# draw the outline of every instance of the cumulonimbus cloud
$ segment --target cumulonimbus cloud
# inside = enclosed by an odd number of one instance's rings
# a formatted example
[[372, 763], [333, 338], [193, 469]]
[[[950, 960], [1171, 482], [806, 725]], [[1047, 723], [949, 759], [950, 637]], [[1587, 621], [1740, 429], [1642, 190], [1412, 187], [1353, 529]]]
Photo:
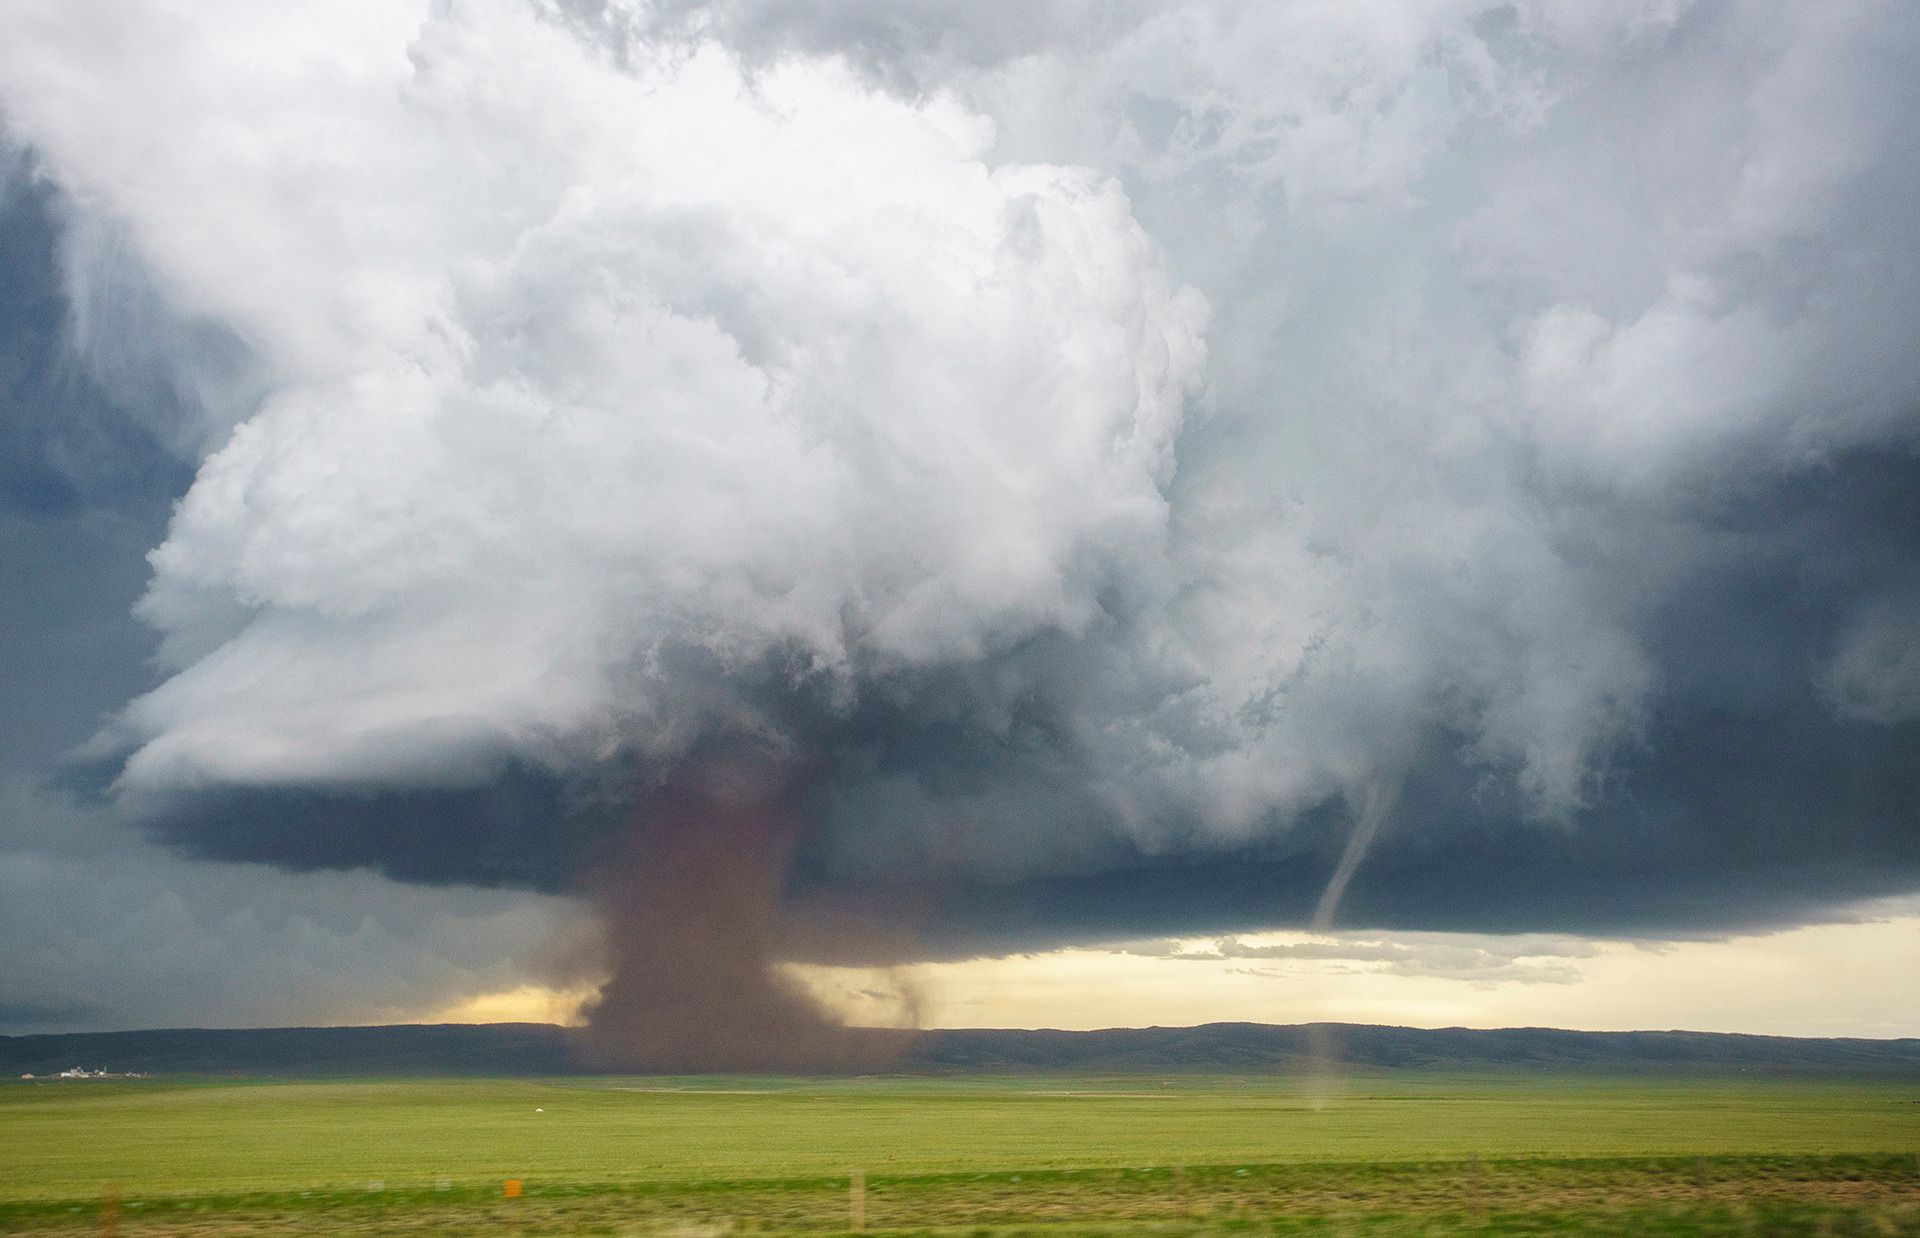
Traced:
[[[1917, 367], [1901, 336], [1920, 300], [1908, 231], [1920, 178], [1895, 149], [1920, 25], [1894, 4], [1831, 5], [1784, 21], [1767, 5], [1408, 3], [1381, 8], [1116, 3], [1015, 20], [984, 6], [848, 6], [824, 17], [784, 3], [587, 5], [467, 0], [428, 12], [371, 1], [293, 17], [242, 6], [19, 4], [7, 15], [0, 107], [64, 196], [73, 302], [103, 315], [79, 343], [102, 372], [171, 364], [193, 425], [168, 438], [198, 469], [159, 548], [141, 615], [162, 633], [163, 683], [128, 706], [107, 735], [128, 801], [164, 803], [171, 834], [219, 853], [455, 879], [514, 879], [480, 833], [556, 854], [583, 798], [612, 803], [713, 740], [750, 740], [807, 767], [796, 863], [805, 882], [936, 887], [924, 904], [978, 932], [1019, 921], [1041, 936], [1294, 915], [1324, 879], [1332, 834], [1369, 787], [1404, 784], [1376, 871], [1355, 879], [1356, 914], [1382, 921], [1535, 925], [1776, 915], [1914, 880], [1911, 658]], [[439, 791], [453, 825], [418, 842]]]

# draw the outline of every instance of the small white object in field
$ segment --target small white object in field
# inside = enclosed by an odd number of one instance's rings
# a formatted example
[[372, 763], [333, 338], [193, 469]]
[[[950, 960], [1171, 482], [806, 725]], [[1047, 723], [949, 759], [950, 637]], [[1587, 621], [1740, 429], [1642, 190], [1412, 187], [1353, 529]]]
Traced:
[[538, 1106], [535, 1110], [536, 1113], [542, 1113], [544, 1112], [543, 1108], [538, 1108]]

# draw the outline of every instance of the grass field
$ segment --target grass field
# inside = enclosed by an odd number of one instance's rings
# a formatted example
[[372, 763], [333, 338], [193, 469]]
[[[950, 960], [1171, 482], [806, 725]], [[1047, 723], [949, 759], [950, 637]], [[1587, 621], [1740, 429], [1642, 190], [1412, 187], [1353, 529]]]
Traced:
[[[1135, 1228], [1446, 1232], [1455, 1229], [1660, 1231], [1678, 1233], [1920, 1233], [1920, 1084], [1397, 1074], [1351, 1078], [1328, 1104], [1289, 1078], [1045, 1078], [937, 1080], [619, 1079], [318, 1082], [80, 1082], [0, 1085], [0, 1230], [146, 1233], [492, 1231], [612, 1233], [669, 1229], [846, 1230], [853, 1222], [850, 1174], [862, 1173], [869, 1229]], [[502, 1198], [506, 1179], [524, 1183], [521, 1199]]]

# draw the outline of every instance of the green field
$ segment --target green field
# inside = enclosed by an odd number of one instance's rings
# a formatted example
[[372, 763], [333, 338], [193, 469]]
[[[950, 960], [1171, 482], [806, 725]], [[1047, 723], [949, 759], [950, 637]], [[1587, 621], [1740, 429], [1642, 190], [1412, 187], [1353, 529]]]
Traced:
[[[1350, 1077], [1331, 1101], [1291, 1078], [1050, 1078], [935, 1080], [600, 1079], [323, 1082], [64, 1082], [0, 1086], [0, 1230], [119, 1232], [632, 1232], [674, 1228], [847, 1230], [853, 1221], [850, 1173], [861, 1171], [869, 1229], [1129, 1228], [1448, 1232], [1451, 1228], [1920, 1233], [1920, 1085], [1909, 1083], [1407, 1075]], [[521, 1199], [502, 1198], [505, 1179], [524, 1183]]]

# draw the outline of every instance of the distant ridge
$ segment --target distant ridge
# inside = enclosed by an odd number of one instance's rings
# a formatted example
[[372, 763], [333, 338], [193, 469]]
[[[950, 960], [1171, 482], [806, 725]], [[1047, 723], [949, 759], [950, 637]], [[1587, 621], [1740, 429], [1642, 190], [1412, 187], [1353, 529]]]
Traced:
[[1312, 1028], [1325, 1028], [1337, 1059], [1351, 1069], [1516, 1069], [1640, 1073], [1728, 1072], [1920, 1075], [1920, 1039], [1805, 1038], [1683, 1031], [1591, 1032], [1544, 1028], [1428, 1029], [1352, 1024], [1286, 1025], [1215, 1023], [1191, 1027], [1085, 1031], [952, 1030], [929, 1034], [911, 1053], [914, 1069], [989, 1072], [1058, 1069], [1127, 1072], [1175, 1070], [1261, 1071], [1306, 1069], [1313, 1065]]
[[[1341, 1064], [1354, 1069], [1558, 1071], [1566, 1073], [1840, 1075], [1920, 1077], [1920, 1039], [1803, 1038], [1700, 1032], [1589, 1032], [1552, 1029], [1423, 1029], [1344, 1024], [1294, 1025], [1217, 1023], [1191, 1027], [1084, 1031], [981, 1029], [932, 1031], [915, 1038], [893, 1068], [901, 1073], [952, 1074], [1060, 1071], [1120, 1074], [1182, 1072], [1256, 1073], [1304, 1070], [1312, 1066], [1311, 1027], [1325, 1028]], [[584, 1073], [579, 1032], [543, 1023], [316, 1028], [158, 1030], [0, 1037], [0, 1078], [49, 1074], [72, 1067], [170, 1075], [286, 1077], [446, 1075], [543, 1076]]]

